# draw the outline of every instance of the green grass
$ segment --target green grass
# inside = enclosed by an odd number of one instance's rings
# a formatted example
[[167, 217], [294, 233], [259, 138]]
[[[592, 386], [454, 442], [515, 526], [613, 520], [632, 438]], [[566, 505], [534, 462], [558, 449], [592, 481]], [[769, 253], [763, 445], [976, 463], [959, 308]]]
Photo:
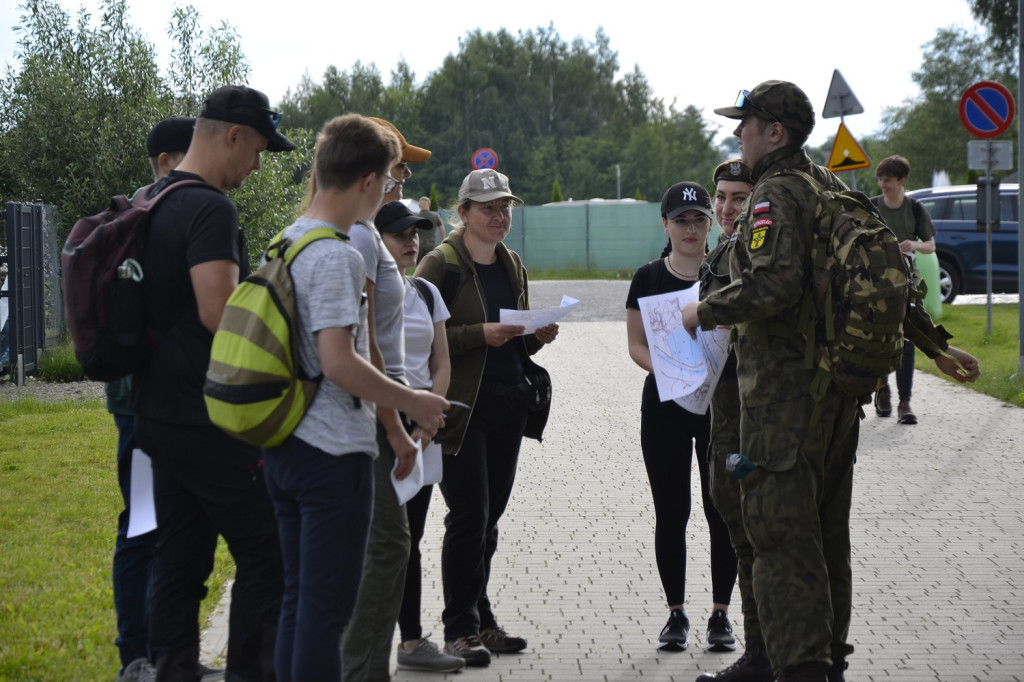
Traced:
[[84, 373], [75, 356], [72, 344], [69, 340], [62, 343], [45, 348], [38, 361], [38, 375], [41, 380], [55, 382], [73, 382], [85, 380]]
[[[116, 429], [101, 400], [48, 403], [24, 399], [0, 404], [0, 588], [0, 681], [113, 679], [119, 666], [111, 582], [111, 567], [116, 531], [116, 517], [122, 507], [116, 473]], [[221, 598], [224, 581], [234, 573], [230, 558], [221, 543], [208, 597], [203, 606], [203, 622]]]
[[627, 270], [614, 271], [606, 270], [567, 269], [553, 270], [538, 270], [529, 270], [529, 277], [531, 281], [544, 280], [624, 280], [629, 281], [633, 275], [633, 270]]
[[[975, 390], [1006, 402], [1024, 407], [1024, 377], [1019, 376], [1019, 362], [1020, 352], [1018, 340], [1019, 322], [1017, 304], [992, 305], [992, 335], [987, 334], [987, 307], [983, 305], [958, 306], [944, 305], [940, 322], [954, 337], [950, 343], [979, 357], [982, 373], [978, 381], [967, 385]], [[918, 350], [916, 368], [952, 381], [938, 370], [933, 362]]]

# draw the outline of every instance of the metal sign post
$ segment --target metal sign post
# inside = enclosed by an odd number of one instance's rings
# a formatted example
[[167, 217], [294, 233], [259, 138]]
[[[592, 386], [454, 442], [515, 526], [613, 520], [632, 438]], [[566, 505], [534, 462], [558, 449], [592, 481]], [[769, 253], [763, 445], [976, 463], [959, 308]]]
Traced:
[[[1012, 149], [1013, 145], [1011, 141], [998, 141], [990, 139], [968, 141], [968, 167], [973, 170], [983, 170], [986, 176], [979, 180], [979, 191], [985, 191], [986, 270], [987, 316], [988, 320], [987, 333], [992, 335], [992, 234], [995, 224], [992, 204], [1000, 201], [997, 183], [994, 191], [990, 191], [995, 180], [992, 175], [993, 170], [1013, 170]], [[999, 209], [1000, 205], [996, 203], [995, 210]], [[984, 190], [980, 189], [984, 182]]]
[[[838, 69], [834, 69], [833, 75], [822, 114], [822, 118], [829, 118], [840, 117], [840, 133], [845, 131], [845, 115], [862, 114], [864, 109], [856, 97]], [[870, 167], [870, 161], [864, 153], [864, 161], [859, 165], [849, 165], [839, 170], [849, 170], [851, 174], [851, 188], [857, 190], [856, 176], [853, 169]], [[863, 152], [847, 131], [847, 137], [859, 151]], [[837, 134], [836, 141], [838, 145], [840, 135]]]
[[[991, 81], [981, 81], [970, 86], [962, 95], [959, 106], [960, 119], [965, 128], [973, 135], [981, 138], [986, 142], [984, 167], [987, 177], [991, 178], [991, 171], [995, 168], [992, 138], [999, 136], [1008, 130], [1012, 123], [1015, 112], [1015, 105], [1012, 96], [1006, 88], [997, 82]], [[987, 202], [986, 219], [986, 283], [988, 315], [988, 336], [992, 334], [991, 232], [992, 200]], [[967, 159], [971, 162], [970, 145]]]

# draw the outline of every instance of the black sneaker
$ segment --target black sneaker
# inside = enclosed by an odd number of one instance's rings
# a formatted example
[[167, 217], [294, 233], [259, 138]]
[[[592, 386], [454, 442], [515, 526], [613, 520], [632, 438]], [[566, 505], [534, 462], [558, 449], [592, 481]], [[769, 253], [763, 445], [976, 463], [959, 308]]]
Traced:
[[657, 648], [663, 651], [684, 651], [688, 644], [688, 636], [690, 625], [688, 618], [681, 610], [675, 609], [671, 611], [667, 622], [659, 636]]
[[479, 637], [480, 636], [472, 635], [445, 642], [444, 652], [450, 655], [463, 658], [467, 667], [485, 667], [489, 666], [491, 659], [491, 654], [483, 645]]
[[508, 635], [502, 628], [496, 626], [489, 628], [485, 628], [481, 630], [480, 639], [483, 645], [492, 653], [517, 653], [522, 651], [527, 648], [527, 643], [525, 639]]
[[733, 629], [731, 624], [727, 615], [723, 610], [719, 609], [714, 611], [709, 619], [707, 631], [706, 646], [707, 651], [718, 652], [735, 651], [736, 647], [736, 640], [733, 634]]
[[696, 682], [774, 682], [775, 678], [765, 648], [753, 647], [747, 649], [736, 662], [724, 669], [713, 673], [703, 673], [696, 678]]

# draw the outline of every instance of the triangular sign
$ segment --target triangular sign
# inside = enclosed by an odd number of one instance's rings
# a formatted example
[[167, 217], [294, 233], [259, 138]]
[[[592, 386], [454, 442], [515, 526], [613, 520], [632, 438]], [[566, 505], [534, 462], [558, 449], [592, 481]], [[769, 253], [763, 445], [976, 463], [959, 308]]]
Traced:
[[852, 170], [871, 167], [871, 162], [867, 155], [850, 133], [844, 124], [840, 123], [828, 164], [828, 169], [834, 172]]
[[839, 70], [835, 68], [822, 115], [823, 118], [831, 118], [863, 113], [864, 109], [841, 74]]

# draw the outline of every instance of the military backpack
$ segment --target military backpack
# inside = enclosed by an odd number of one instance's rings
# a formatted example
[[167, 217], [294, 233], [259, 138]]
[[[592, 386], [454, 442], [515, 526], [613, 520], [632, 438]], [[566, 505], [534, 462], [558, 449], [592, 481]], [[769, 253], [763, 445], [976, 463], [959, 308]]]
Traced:
[[316, 393], [323, 376], [310, 377], [302, 370], [298, 355], [298, 319], [290, 265], [301, 251], [315, 240], [336, 238], [346, 242], [348, 238], [328, 226], [309, 231], [294, 241], [277, 234], [265, 252], [263, 265], [239, 284], [229, 298], [212, 344], [210, 362], [204, 386], [204, 395], [210, 420], [231, 435], [253, 445], [271, 447], [281, 444], [299, 424]]
[[878, 389], [901, 362], [904, 334], [903, 323], [909, 304], [923, 298], [923, 285], [908, 257], [900, 251], [899, 242], [866, 195], [856, 191], [834, 191], [825, 189], [811, 175], [798, 171], [783, 171], [799, 176], [814, 188], [818, 197], [811, 250], [811, 283], [801, 309], [800, 323], [807, 339], [805, 368], [816, 371], [811, 385], [811, 393], [819, 403], [832, 383], [842, 395], [862, 399]]

